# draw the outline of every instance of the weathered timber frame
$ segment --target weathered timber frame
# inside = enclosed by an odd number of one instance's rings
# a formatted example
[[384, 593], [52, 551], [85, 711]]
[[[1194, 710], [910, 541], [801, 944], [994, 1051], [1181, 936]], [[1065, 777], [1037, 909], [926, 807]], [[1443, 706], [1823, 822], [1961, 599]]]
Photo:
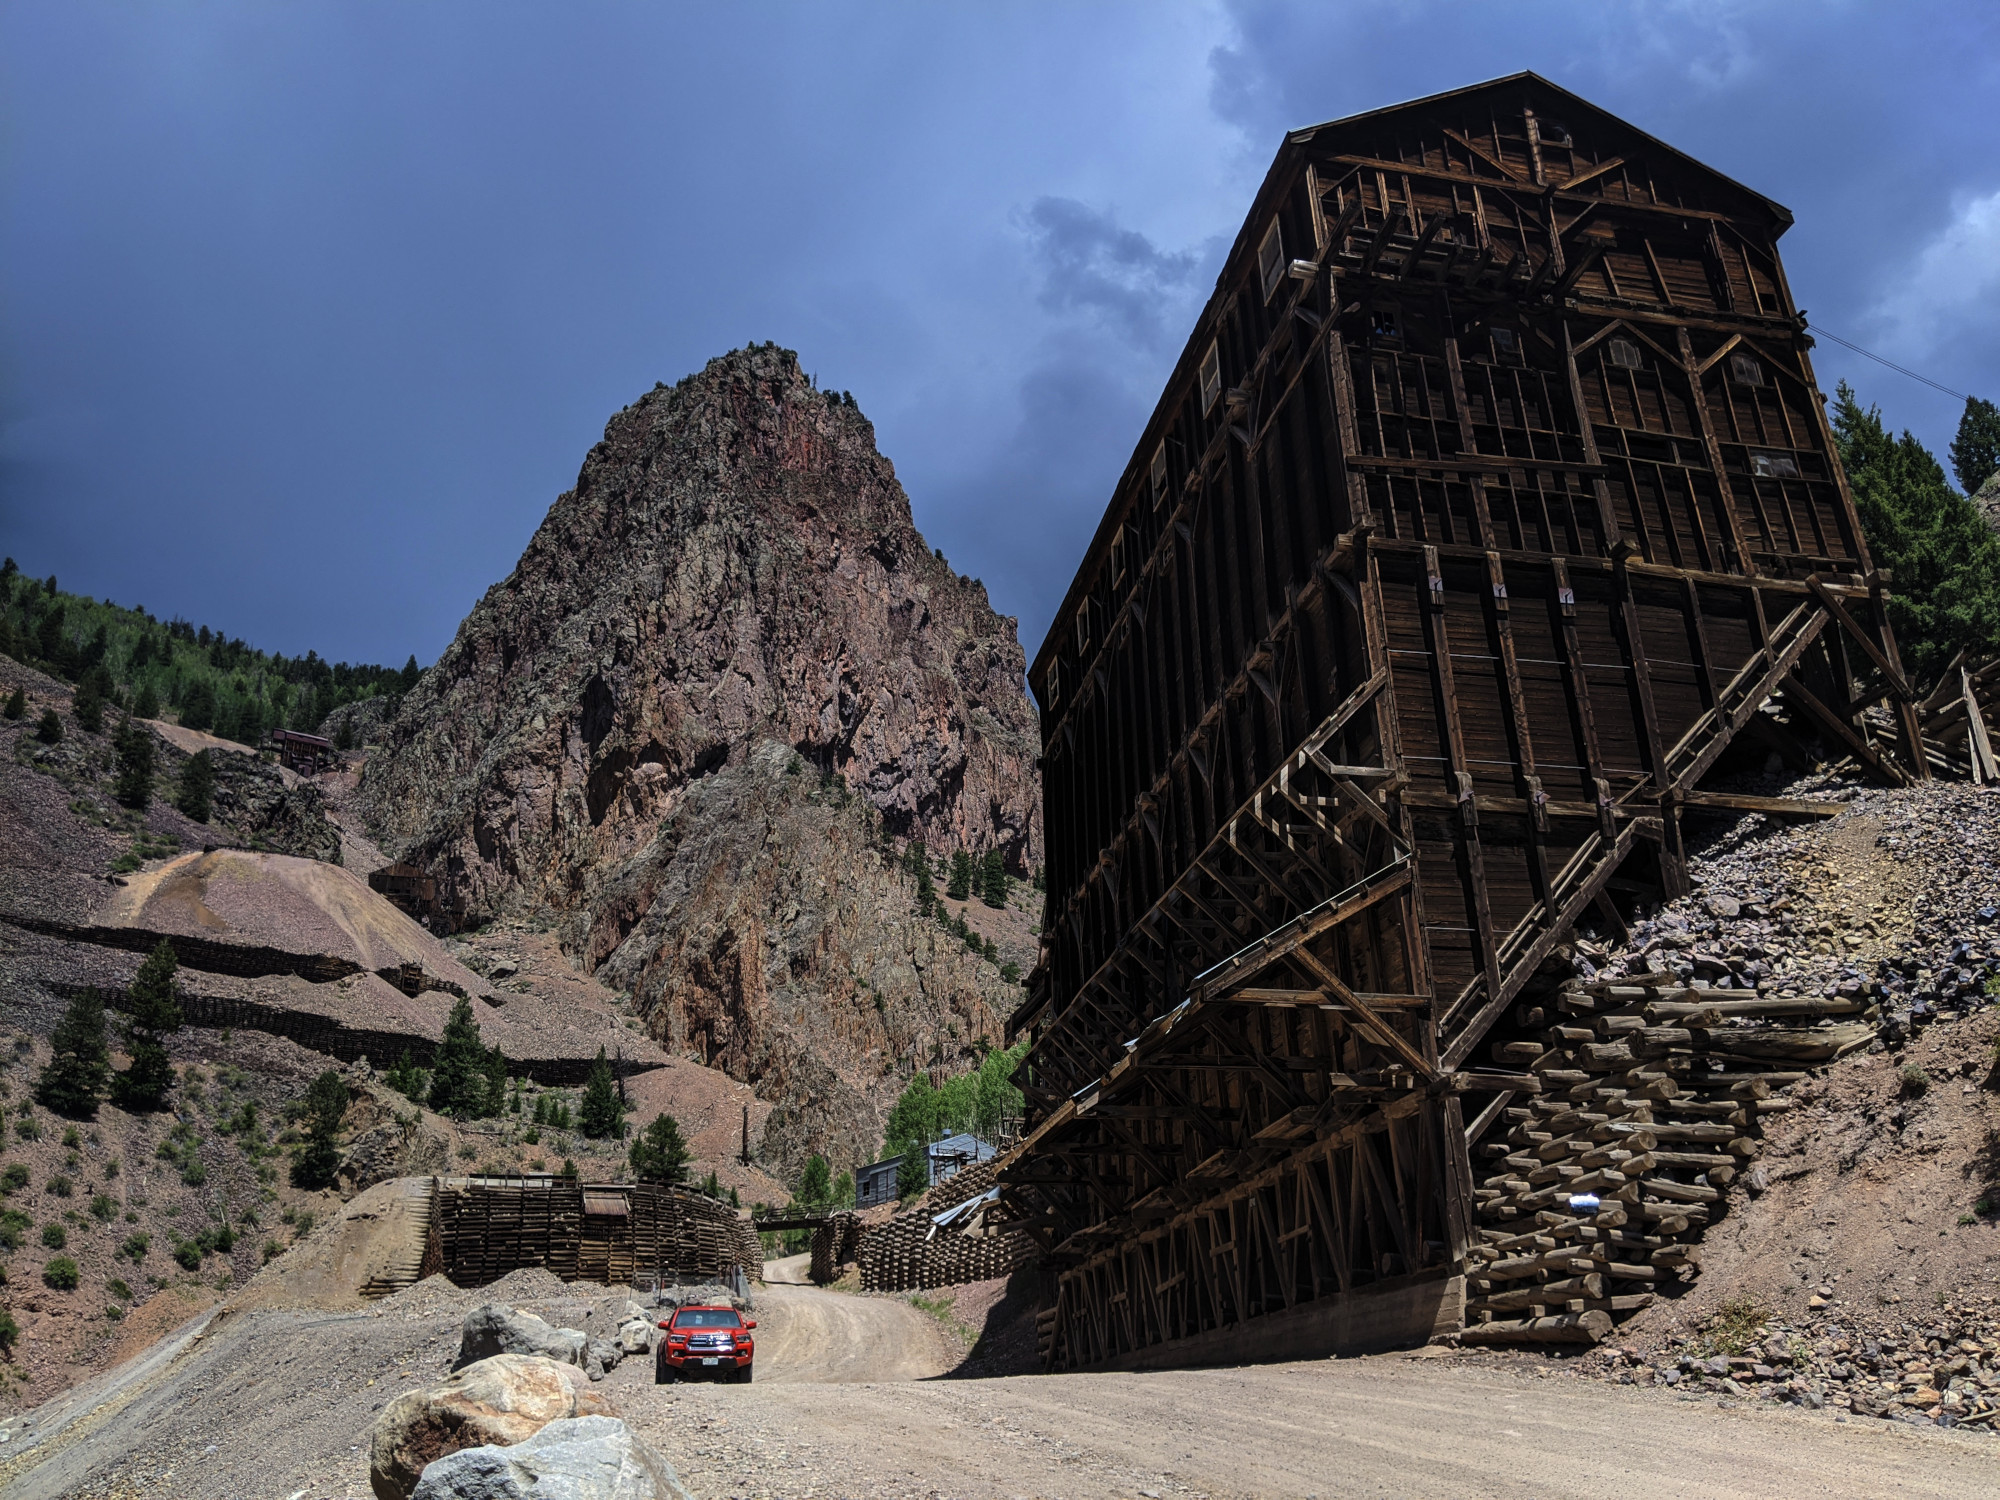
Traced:
[[[1467, 1145], [1497, 1112], [1460, 1103], [1539, 1086], [1519, 1074], [1472, 1068], [1476, 1049], [1589, 910], [1620, 918], [1614, 894], [1686, 890], [1681, 820], [1736, 739], [1775, 697], [1840, 753], [1891, 781], [1927, 774], [1914, 709], [1775, 249], [1790, 214], [1542, 79], [1526, 74], [1291, 135], [1280, 152], [1030, 675], [1043, 712], [1048, 888], [1043, 959], [1009, 1035], [1029, 1034], [1027, 1145], [1004, 1182], [1056, 1267], [1046, 1354], [1057, 1369], [1408, 1343], [1461, 1316], [1463, 1264], [1475, 1217]], [[1256, 252], [1276, 223], [1288, 271], [1267, 295]], [[1204, 403], [1200, 365], [1216, 349], [1224, 394]]]

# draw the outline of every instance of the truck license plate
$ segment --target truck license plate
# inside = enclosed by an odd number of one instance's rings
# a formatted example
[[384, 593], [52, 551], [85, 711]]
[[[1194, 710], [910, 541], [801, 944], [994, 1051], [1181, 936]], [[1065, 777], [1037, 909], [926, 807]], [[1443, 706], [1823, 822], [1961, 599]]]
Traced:
[[716, 1366], [719, 1362], [719, 1357], [705, 1357], [702, 1362], [706, 1366]]

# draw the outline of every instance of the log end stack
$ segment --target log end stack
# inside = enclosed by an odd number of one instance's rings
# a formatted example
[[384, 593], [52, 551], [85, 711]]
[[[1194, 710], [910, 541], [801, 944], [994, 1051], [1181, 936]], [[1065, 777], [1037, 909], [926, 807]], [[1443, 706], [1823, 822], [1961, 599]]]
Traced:
[[1651, 1304], [1661, 1286], [1697, 1275], [1703, 1231], [1723, 1212], [1727, 1187], [1756, 1168], [1763, 1115], [1790, 1109], [1784, 1088], [1875, 1037], [1859, 999], [1742, 998], [1740, 992], [1670, 987], [1670, 981], [1571, 982], [1545, 1000], [1520, 1007], [1518, 1039], [1493, 1044], [1500, 1066], [1532, 1075], [1537, 1089], [1514, 1092], [1471, 1146], [1478, 1228], [1469, 1258], [1464, 1343], [1595, 1344], [1619, 1321]]
[[864, 1290], [903, 1292], [1002, 1278], [1040, 1253], [1031, 1239], [1019, 1229], [1007, 1227], [1010, 1212], [1000, 1199], [988, 1204], [968, 1222], [938, 1226], [933, 1216], [991, 1192], [1009, 1156], [972, 1165], [928, 1190], [912, 1205], [883, 1224], [862, 1229], [857, 1253]]

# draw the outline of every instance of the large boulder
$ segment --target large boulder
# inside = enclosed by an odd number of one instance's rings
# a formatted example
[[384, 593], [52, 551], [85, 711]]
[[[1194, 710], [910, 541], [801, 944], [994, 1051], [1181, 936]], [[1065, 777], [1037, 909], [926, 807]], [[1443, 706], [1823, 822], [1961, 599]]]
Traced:
[[619, 1420], [605, 1416], [554, 1421], [516, 1445], [465, 1448], [438, 1459], [426, 1469], [410, 1500], [693, 1500], [669, 1462]]
[[642, 1313], [622, 1323], [618, 1329], [616, 1342], [626, 1356], [645, 1354], [652, 1350], [656, 1323]]
[[454, 1368], [458, 1369], [499, 1354], [539, 1355], [581, 1368], [587, 1363], [589, 1336], [577, 1330], [556, 1328], [532, 1313], [519, 1312], [505, 1304], [484, 1304], [467, 1316], [462, 1327], [461, 1350]]
[[504, 1353], [471, 1364], [437, 1385], [400, 1396], [389, 1404], [375, 1423], [370, 1439], [370, 1482], [378, 1500], [407, 1500], [428, 1465], [459, 1449], [524, 1442], [552, 1421], [616, 1414], [608, 1402], [591, 1389], [585, 1373], [575, 1365], [543, 1357]]

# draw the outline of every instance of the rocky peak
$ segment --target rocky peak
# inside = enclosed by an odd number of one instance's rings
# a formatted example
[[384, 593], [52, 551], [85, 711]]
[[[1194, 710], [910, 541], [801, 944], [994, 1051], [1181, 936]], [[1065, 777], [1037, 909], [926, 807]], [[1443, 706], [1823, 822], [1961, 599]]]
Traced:
[[360, 792], [382, 846], [449, 879], [476, 919], [509, 913], [549, 918], [571, 957], [630, 996], [635, 1015], [664, 1047], [729, 1071], [778, 1105], [766, 1130], [767, 1160], [794, 1168], [819, 1149], [842, 1167], [870, 1159], [889, 1105], [915, 1059], [948, 1072], [993, 1040], [1020, 991], [1003, 966], [1033, 957], [970, 944], [919, 915], [895, 845], [922, 836], [935, 851], [1000, 849], [1017, 875], [1041, 859], [1038, 739], [1014, 620], [995, 616], [979, 583], [958, 576], [915, 530], [908, 500], [852, 399], [819, 391], [790, 352], [768, 346], [729, 353], [673, 387], [659, 386], [617, 414], [506, 580], [490, 589], [378, 738]]
[[924, 837], [935, 847], [1002, 848], [1018, 872], [1040, 857], [1035, 734], [1015, 620], [994, 615], [980, 583], [960, 577], [923, 542], [890, 462], [875, 449], [873, 428], [850, 401], [815, 388], [793, 352], [766, 345], [731, 352], [673, 386], [659, 385], [613, 417], [570, 491], [554, 504], [511, 575], [490, 590], [404, 706], [367, 778], [368, 794], [392, 842], [433, 866], [444, 860], [477, 911], [523, 895], [563, 904], [589, 866], [633, 851], [633, 834], [649, 834], [690, 781], [743, 758], [758, 740], [780, 739], [875, 807], [891, 835]]

